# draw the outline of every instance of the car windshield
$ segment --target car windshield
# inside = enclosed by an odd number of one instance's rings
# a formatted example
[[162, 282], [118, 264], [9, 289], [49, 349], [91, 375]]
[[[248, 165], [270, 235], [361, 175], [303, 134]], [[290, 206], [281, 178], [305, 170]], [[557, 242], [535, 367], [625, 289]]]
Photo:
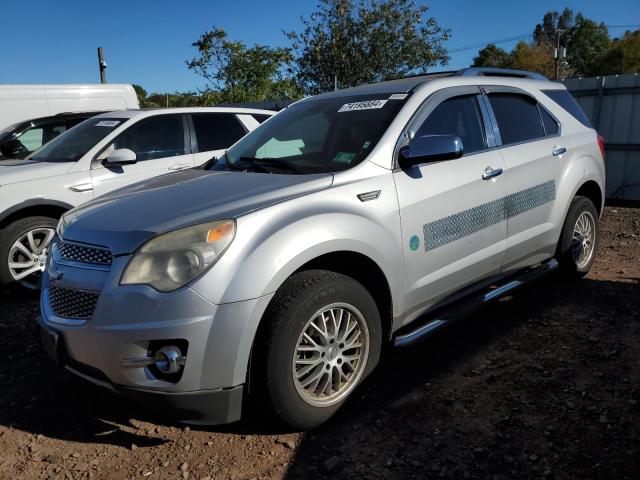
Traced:
[[78, 160], [112, 131], [128, 120], [127, 118], [114, 118], [94, 117], [83, 122], [60, 135], [29, 156], [28, 158], [35, 161], [52, 162], [73, 162]]
[[407, 94], [372, 94], [370, 95], [347, 96], [310, 100], [295, 104], [271, 118], [228, 150], [226, 154], [208, 168], [215, 170], [234, 169], [273, 173], [295, 173], [302, 174], [331, 172], [349, 169], [362, 161], [375, 146], [405, 102]]

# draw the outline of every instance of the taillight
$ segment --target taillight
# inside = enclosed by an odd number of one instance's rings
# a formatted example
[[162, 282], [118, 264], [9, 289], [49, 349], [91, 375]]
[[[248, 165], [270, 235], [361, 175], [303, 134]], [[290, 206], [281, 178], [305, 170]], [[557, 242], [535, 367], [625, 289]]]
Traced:
[[602, 155], [603, 161], [605, 158], [605, 139], [602, 135], [598, 134], [597, 138], [599, 147]]

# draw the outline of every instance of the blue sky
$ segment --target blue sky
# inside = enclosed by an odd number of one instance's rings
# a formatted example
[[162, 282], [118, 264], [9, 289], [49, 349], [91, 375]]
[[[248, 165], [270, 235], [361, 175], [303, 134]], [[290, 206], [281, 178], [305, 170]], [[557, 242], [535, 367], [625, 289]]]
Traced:
[[[213, 25], [225, 28], [231, 38], [249, 44], [259, 43], [284, 47], [289, 43], [281, 31], [300, 29], [300, 15], [308, 16], [315, 8], [316, 0], [276, 0], [268, 1], [238, 0], [231, 2], [208, 0], [138, 0], [101, 2], [69, 0], [33, 0], [29, 2], [3, 2], [0, 32], [0, 83], [91, 83], [99, 81], [96, 48], [103, 46], [108, 64], [107, 78], [110, 83], [139, 83], [149, 91], [193, 91], [205, 83], [186, 68], [184, 61], [196, 53], [190, 44]], [[441, 26], [451, 29], [452, 35], [446, 46], [451, 50], [473, 44], [530, 33], [546, 11], [568, 6], [608, 25], [640, 24], [640, 0], [529, 1], [519, 0], [434, 0], [426, 2]], [[478, 49], [451, 53], [450, 69], [468, 66]], [[613, 36], [623, 33], [624, 29], [611, 29]], [[510, 49], [516, 41], [500, 45]]]

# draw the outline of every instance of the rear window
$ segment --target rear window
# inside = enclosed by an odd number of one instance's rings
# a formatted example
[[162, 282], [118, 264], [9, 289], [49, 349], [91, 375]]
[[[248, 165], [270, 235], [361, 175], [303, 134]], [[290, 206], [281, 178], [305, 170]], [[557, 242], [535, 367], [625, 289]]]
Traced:
[[239, 120], [234, 114], [216, 113], [199, 113], [192, 116], [199, 152], [204, 152], [225, 149], [232, 145], [247, 133]]
[[525, 95], [498, 93], [494, 93], [489, 95], [490, 102], [499, 128], [502, 144], [505, 145], [541, 138], [545, 136], [540, 114], [538, 110], [537, 102], [533, 99]]
[[562, 89], [558, 90], [543, 90], [541, 91], [559, 105], [581, 123], [589, 128], [593, 128], [591, 122], [573, 96], [567, 90]]

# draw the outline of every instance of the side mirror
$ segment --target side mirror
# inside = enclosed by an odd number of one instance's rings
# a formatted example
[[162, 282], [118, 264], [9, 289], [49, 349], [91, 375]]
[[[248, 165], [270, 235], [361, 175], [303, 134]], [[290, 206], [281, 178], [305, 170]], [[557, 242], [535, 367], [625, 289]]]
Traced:
[[137, 163], [136, 153], [129, 149], [124, 148], [115, 150], [108, 155], [104, 162], [105, 166], [109, 167], [113, 167], [131, 164]]
[[457, 135], [426, 135], [414, 139], [406, 146], [401, 149], [399, 153], [399, 163], [402, 168], [408, 168], [419, 164], [460, 158], [464, 153], [462, 140]]
[[11, 157], [19, 155], [25, 153], [29, 153], [24, 146], [20, 141], [16, 139], [12, 139], [5, 142], [0, 145], [0, 153], [7, 157]]

